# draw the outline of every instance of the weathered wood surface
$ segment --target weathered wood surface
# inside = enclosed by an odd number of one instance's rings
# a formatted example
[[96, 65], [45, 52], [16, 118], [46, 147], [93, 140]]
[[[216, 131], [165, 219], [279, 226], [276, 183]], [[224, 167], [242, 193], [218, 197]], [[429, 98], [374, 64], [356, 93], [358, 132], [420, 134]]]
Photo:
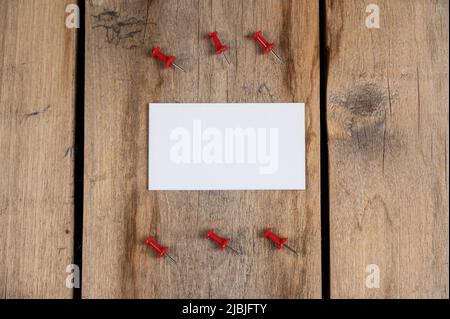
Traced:
[[73, 292], [65, 287], [66, 266], [72, 263], [73, 253], [73, 156], [75, 31], [65, 28], [65, 6], [70, 1], [36, 0], [0, 1], [0, 211], [0, 298], [71, 298]]
[[[146, 1], [142, 0], [124, 1], [87, 1], [86, 52], [86, 102], [84, 236], [83, 253], [83, 297], [154, 298], [196, 297], [275, 298], [319, 298], [321, 293], [320, 232], [319, 88], [318, 3], [311, 1], [208, 1]], [[147, 104], [151, 102], [295, 102], [307, 102], [307, 191], [229, 191], [147, 192]], [[261, 238], [262, 229], [269, 225], [290, 238], [290, 242], [300, 250], [300, 257], [275, 250], [269, 242]], [[269, 56], [264, 56], [249, 35], [260, 28], [266, 37], [280, 42], [279, 52], [287, 61], [286, 65], [279, 65]], [[208, 228], [216, 228], [220, 233], [234, 238], [234, 244], [244, 253], [242, 257], [220, 252], [212, 243], [203, 239]], [[163, 69], [158, 62], [149, 58], [149, 51], [156, 45], [178, 57], [177, 62], [187, 69], [187, 73]], [[158, 240], [171, 248], [171, 255], [178, 259], [178, 268], [166, 260], [155, 258], [154, 252], [142, 244], [148, 234], [156, 235]], [[214, 30], [219, 31], [224, 43], [229, 44], [232, 66], [228, 67], [223, 57], [213, 55], [211, 44], [205, 35]]]
[[[448, 79], [448, 1], [379, 1], [381, 22], [380, 29], [369, 29], [365, 27], [366, 6], [373, 1], [327, 1], [327, 31], [329, 58], [327, 105], [329, 152], [331, 248], [331, 297], [338, 298], [449, 298], [448, 278], [449, 262], [448, 229], [448, 117]], [[380, 268], [380, 289], [366, 288], [366, 266], [374, 263]]]
[[[146, 1], [86, 0], [86, 69], [83, 283], [83, 297], [154, 298], [196, 297], [321, 298], [320, 226], [319, 83], [318, 3], [312, 1], [286, 0], [212, 0]], [[380, 0], [381, 29], [366, 29], [366, 6], [373, 1], [334, 1], [326, 0], [328, 65], [327, 100], [330, 194], [331, 298], [448, 298], [448, 92], [448, 1]], [[0, 226], [0, 298], [72, 298], [73, 291], [65, 287], [66, 266], [73, 262], [73, 178], [75, 41], [76, 31], [64, 26], [66, 0], [2, 0], [0, 8]], [[147, 104], [151, 102], [295, 102], [307, 104], [307, 192], [251, 191], [147, 192]], [[270, 243], [260, 238], [262, 230], [269, 225], [290, 238], [290, 243], [301, 251], [300, 257], [274, 250]], [[220, 252], [202, 236], [212, 227], [233, 238], [234, 245], [245, 253], [242, 257]], [[281, 46], [277, 50], [288, 62], [280, 66], [269, 56], [265, 56], [248, 36], [258, 29]], [[178, 63], [187, 69], [187, 74], [164, 69], [147, 55], [155, 45], [178, 56]], [[148, 234], [155, 234], [160, 242], [169, 246], [179, 266], [157, 258], [143, 242]], [[224, 43], [230, 45], [231, 66], [220, 56], [214, 56], [207, 32], [218, 30]], [[366, 288], [366, 266], [375, 263], [380, 268], [380, 289]]]

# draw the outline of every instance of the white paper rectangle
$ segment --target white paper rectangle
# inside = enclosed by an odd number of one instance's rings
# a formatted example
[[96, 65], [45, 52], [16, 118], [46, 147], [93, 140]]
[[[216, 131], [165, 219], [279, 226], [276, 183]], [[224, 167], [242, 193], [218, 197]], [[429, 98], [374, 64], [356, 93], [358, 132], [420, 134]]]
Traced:
[[271, 189], [276, 190], [305, 189], [305, 108], [303, 103], [270, 103], [247, 104], [243, 103], [229, 104], [210, 103], [193, 104], [151, 103], [149, 107], [148, 190], [256, 190]]

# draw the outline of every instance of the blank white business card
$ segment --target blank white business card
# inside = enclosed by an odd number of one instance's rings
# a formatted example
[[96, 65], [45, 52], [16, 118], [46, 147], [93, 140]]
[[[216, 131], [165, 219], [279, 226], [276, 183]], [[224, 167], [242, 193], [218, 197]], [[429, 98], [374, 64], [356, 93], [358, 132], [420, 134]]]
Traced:
[[305, 107], [303, 103], [234, 103], [151, 103], [149, 107], [148, 186], [148, 190], [305, 190]]

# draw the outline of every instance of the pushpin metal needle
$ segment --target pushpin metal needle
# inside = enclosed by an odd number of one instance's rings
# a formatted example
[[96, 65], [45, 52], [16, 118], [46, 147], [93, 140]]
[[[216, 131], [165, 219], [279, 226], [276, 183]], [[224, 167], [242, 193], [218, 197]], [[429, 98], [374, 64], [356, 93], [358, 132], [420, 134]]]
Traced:
[[216, 49], [214, 53], [217, 54], [215, 55], [221, 54], [223, 55], [227, 63], [230, 65], [230, 63], [229, 59], [225, 53], [226, 49], [227, 51], [229, 47], [225, 45], [222, 45], [222, 44], [218, 36], [218, 32], [215, 31], [208, 34], [208, 37], [211, 38]]
[[238, 255], [241, 255], [241, 253], [231, 246], [227, 246], [227, 248], [231, 249], [232, 251]]
[[273, 50], [270, 50], [270, 51], [279, 62], [281, 64], [283, 64], [284, 63], [280, 56]]
[[170, 255], [166, 253], [165, 256], [169, 258], [175, 265], [177, 264], [174, 258], [170, 256]]
[[288, 245], [286, 244], [283, 246], [285, 247], [294, 253], [296, 254], [294, 255], [298, 255], [298, 252]]
[[216, 234], [213, 229], [211, 229], [206, 236], [206, 239], [210, 239], [217, 243], [222, 251], [223, 250], [226, 248], [228, 248], [238, 255], [241, 255], [241, 253], [237, 250], [229, 245], [230, 239], [223, 238]]
[[223, 55], [225, 59], [229, 66], [231, 64], [229, 60], [229, 59], [225, 53], [226, 52], [222, 52]]
[[156, 252], [158, 257], [165, 256], [169, 258], [175, 265], [176, 263], [176, 262], [174, 258], [170, 256], [167, 252], [168, 251], [168, 247], [160, 246], [152, 236], [149, 236], [144, 243], [152, 247]]
[[282, 249], [284, 245], [284, 247], [285, 247], [297, 255], [298, 255], [298, 252], [294, 249], [286, 244], [286, 242], [288, 239], [289, 238], [284, 238], [279, 236], [272, 232], [271, 228], [270, 228], [266, 230], [264, 234], [264, 237], [274, 242], [278, 249]]
[[279, 63], [283, 64], [284, 63], [280, 56], [273, 50], [276, 46], [274, 43], [269, 43], [262, 35], [261, 31], [258, 31], [251, 37], [255, 40], [263, 47], [264, 53], [265, 54], [269, 53], [269, 52], [277, 59]]
[[186, 73], [185, 69], [182, 68], [182, 67], [175, 63], [172, 64], [172, 65], [183, 72]]
[[175, 63], [176, 57], [174, 56], [170, 56], [166, 55], [161, 52], [159, 47], [156, 47], [152, 52], [151, 57], [154, 57], [163, 62], [166, 68], [174, 67], [183, 72], [186, 73], [186, 72], [182, 67]]

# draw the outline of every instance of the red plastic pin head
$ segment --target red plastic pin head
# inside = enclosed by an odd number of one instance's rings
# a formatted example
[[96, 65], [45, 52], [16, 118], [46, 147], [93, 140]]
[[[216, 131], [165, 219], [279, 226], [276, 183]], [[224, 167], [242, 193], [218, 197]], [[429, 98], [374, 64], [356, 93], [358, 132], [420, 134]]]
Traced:
[[283, 246], [288, 239], [289, 238], [283, 238], [278, 236], [274, 233], [273, 233], [271, 228], [270, 228], [265, 231], [264, 236], [274, 242], [278, 249], [282, 249]]
[[158, 257], [166, 256], [175, 263], [176, 263], [174, 259], [168, 254], [167, 255], [168, 247], [163, 246], [159, 245], [156, 241], [152, 236], [148, 236], [148, 237], [144, 243], [152, 247], [156, 252]]
[[295, 250], [291, 247], [285, 244], [287, 243], [288, 238], [281, 237], [272, 232], [272, 230], [273, 229], [269, 228], [265, 231], [264, 236], [264, 237], [269, 239], [270, 240], [275, 243], [275, 244], [278, 249], [282, 249], [284, 247], [283, 246], [287, 248], [296, 254], [298, 254], [296, 250]]
[[215, 53], [217, 55], [222, 53], [228, 49], [228, 46], [223, 45], [218, 37], [218, 32], [215, 31], [208, 34], [208, 37], [212, 39], [215, 47], [216, 48]]
[[228, 248], [230, 249], [238, 255], [241, 253], [229, 245], [230, 241], [230, 239], [223, 238], [216, 234], [213, 229], [211, 229], [206, 236], [206, 239], [210, 239], [217, 243], [221, 250], [225, 250], [223, 249]]
[[210, 239], [217, 243], [221, 250], [223, 250], [229, 245], [230, 239], [226, 239], [221, 237], [215, 233], [213, 229], [211, 229], [206, 236], [206, 239]]
[[251, 37], [255, 40], [263, 47], [263, 50], [265, 54], [268, 54], [272, 49], [276, 47], [277, 46], [273, 43], [269, 43], [262, 35], [261, 31], [258, 31]]
[[164, 55], [166, 54], [162, 53], [159, 47], [156, 47], [152, 52], [151, 56], [152, 58], [156, 58], [164, 63], [165, 68], [175, 67], [180, 70], [184, 72], [185, 72], [185, 70], [175, 63], [176, 57], [174, 56]]
[[222, 44], [219, 38], [218, 37], [218, 32], [215, 31], [208, 34], [208, 37], [211, 38], [216, 49], [215, 52], [216, 55], [221, 54], [224, 56], [228, 64], [230, 64], [230, 62], [226, 54], [225, 53], [226, 50], [228, 50], [228, 46]]
[[283, 61], [279, 55], [273, 50], [276, 46], [274, 43], [269, 43], [262, 35], [261, 31], [258, 31], [251, 37], [255, 40], [263, 47], [263, 50], [264, 54], [272, 53], [274, 57], [278, 60], [279, 63], [283, 63]]
[[170, 56], [166, 55], [161, 52], [159, 47], [156, 47], [153, 51], [151, 56], [153, 57], [151, 58], [156, 58], [164, 63], [165, 67], [168, 68], [172, 67], [173, 64], [176, 59], [176, 57], [174, 56]]

